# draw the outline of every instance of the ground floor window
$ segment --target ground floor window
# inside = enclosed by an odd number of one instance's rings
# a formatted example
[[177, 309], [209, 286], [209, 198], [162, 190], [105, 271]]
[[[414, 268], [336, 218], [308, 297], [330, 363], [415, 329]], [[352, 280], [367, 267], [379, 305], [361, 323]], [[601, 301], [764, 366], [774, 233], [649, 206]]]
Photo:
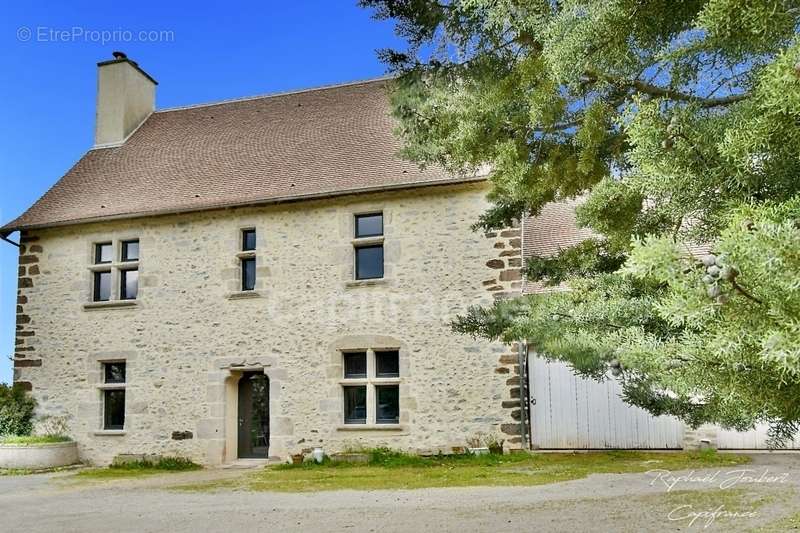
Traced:
[[342, 353], [343, 371], [342, 389], [343, 393], [343, 418], [345, 424], [398, 424], [400, 409], [400, 379], [399, 350], [374, 349], [357, 350]]
[[123, 430], [125, 426], [126, 372], [127, 370], [125, 362], [116, 361], [102, 363], [103, 381], [101, 386], [103, 417], [103, 423], [102, 428], [105, 430]]

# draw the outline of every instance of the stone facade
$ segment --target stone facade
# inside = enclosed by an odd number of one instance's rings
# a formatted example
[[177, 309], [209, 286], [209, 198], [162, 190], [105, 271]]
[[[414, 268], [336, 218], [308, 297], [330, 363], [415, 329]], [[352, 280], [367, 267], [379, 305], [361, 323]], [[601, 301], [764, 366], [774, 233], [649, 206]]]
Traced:
[[[21, 238], [15, 381], [26, 384], [38, 401], [38, 414], [65, 416], [84, 461], [104, 465], [120, 454], [178, 454], [211, 465], [236, 458], [236, 381], [243, 371], [262, 371], [270, 378], [270, 456], [284, 457], [318, 445], [330, 453], [358, 446], [385, 446], [417, 452], [449, 451], [476, 433], [495, 433], [513, 447], [519, 447], [519, 367], [516, 348], [454, 334], [448, 324], [471, 304], [490, 305], [494, 298], [519, 294], [520, 239], [518, 228], [488, 235], [469, 229], [486, 208], [487, 183], [472, 183], [303, 202], [56, 227], [24, 233]], [[400, 424], [395, 426], [347, 426], [343, 425], [342, 350], [392, 348], [400, 350]], [[140, 240], [139, 291], [135, 303], [90, 304], [93, 243], [131, 238]], [[385, 278], [377, 281], [353, 281], [353, 215], [378, 211], [384, 214]], [[123, 432], [101, 432], [101, 363], [122, 360], [127, 363], [125, 427]], [[239, 293], [239, 249], [242, 228], [257, 229], [257, 279], [255, 292]]]

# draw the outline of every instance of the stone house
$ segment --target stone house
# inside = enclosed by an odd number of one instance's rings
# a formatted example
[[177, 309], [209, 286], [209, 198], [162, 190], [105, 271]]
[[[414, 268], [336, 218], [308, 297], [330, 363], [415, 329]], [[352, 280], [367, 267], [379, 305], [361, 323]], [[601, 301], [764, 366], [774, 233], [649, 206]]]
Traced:
[[119, 454], [181, 455], [209, 465], [253, 457], [285, 457], [320, 445], [327, 453], [355, 447], [384, 446], [418, 452], [451, 451], [479, 432], [504, 438], [506, 448], [520, 448], [527, 433], [521, 410], [520, 348], [454, 335], [449, 322], [466, 307], [520, 294], [521, 228], [483, 234], [470, 228], [486, 207], [486, 175], [451, 176], [436, 168], [420, 169], [397, 156], [400, 144], [393, 134], [384, 79], [172, 109], [155, 109], [156, 80], [122, 53], [113, 59], [99, 63], [95, 145], [32, 207], [0, 229], [4, 240], [19, 231], [19, 261], [14, 378], [37, 398], [39, 415], [63, 416], [85, 462], [106, 464]]

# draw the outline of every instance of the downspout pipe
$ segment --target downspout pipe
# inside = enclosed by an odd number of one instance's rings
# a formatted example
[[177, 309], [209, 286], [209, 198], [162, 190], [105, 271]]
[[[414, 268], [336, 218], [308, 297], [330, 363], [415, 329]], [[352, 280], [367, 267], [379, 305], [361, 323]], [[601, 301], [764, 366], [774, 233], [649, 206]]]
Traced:
[[0, 239], [17, 247], [18, 248], [20, 247], [20, 243], [14, 241], [8, 238], [8, 234], [4, 233], [0, 233]]

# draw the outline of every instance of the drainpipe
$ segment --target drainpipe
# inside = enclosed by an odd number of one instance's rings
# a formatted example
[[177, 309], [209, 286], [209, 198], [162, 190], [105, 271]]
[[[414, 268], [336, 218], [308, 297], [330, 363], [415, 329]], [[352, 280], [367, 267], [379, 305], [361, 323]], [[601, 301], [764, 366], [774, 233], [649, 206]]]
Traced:
[[518, 359], [520, 382], [520, 431], [522, 440], [523, 448], [530, 449], [530, 433], [529, 429], [530, 413], [530, 403], [528, 385], [529, 381], [528, 374], [528, 366], [527, 361], [528, 357], [528, 344], [524, 341], [518, 341]]
[[0, 233], [0, 239], [13, 245], [17, 247], [18, 249], [20, 246], [20, 244], [8, 238], [8, 234]]

